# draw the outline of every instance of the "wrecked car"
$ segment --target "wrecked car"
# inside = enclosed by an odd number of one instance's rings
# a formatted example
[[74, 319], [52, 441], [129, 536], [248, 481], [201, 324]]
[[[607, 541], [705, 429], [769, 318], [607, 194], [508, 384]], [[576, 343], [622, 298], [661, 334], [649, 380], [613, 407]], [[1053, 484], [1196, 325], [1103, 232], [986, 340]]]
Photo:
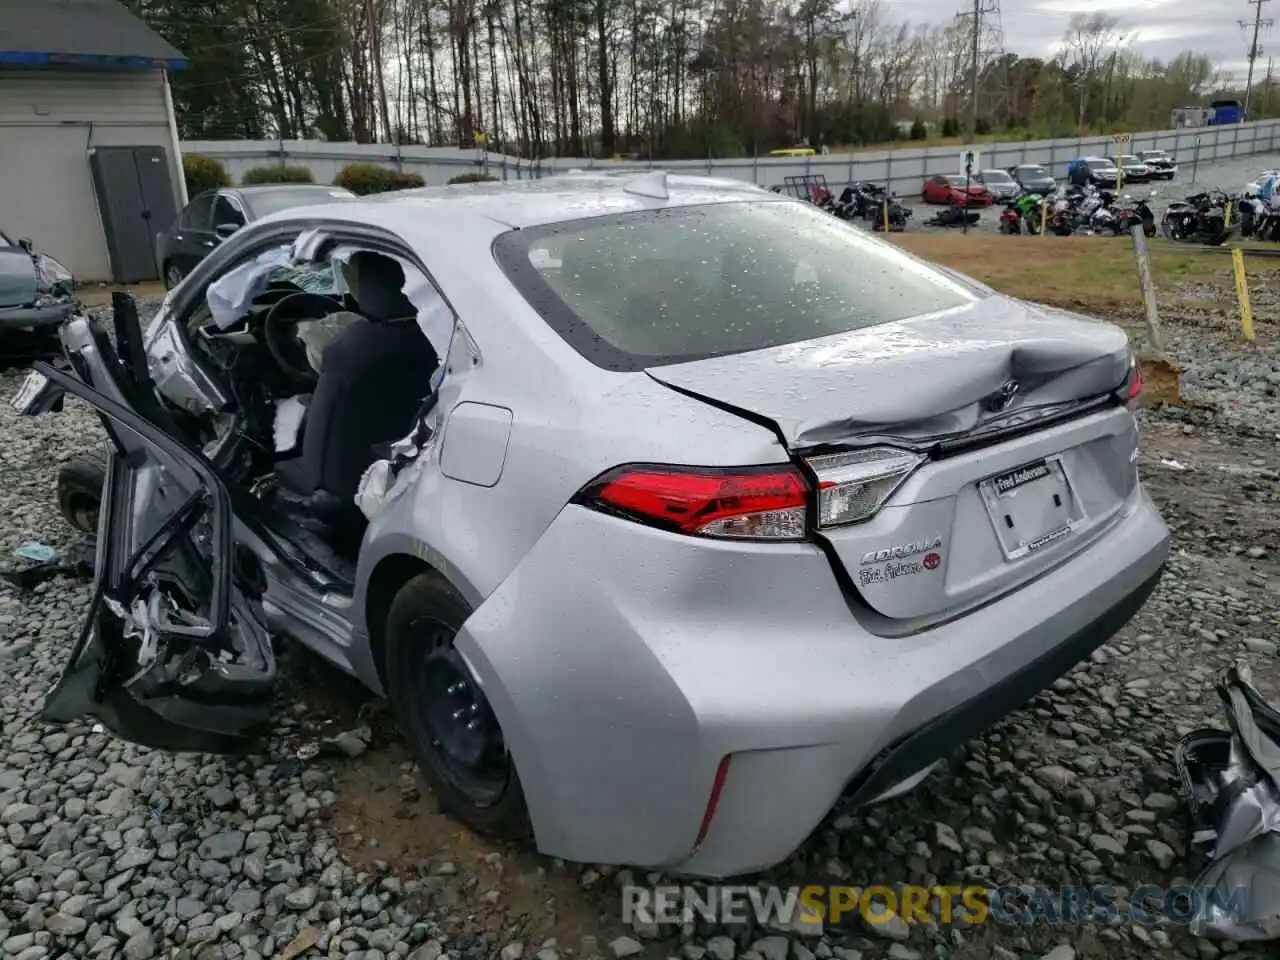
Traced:
[[57, 350], [56, 328], [75, 311], [73, 275], [53, 257], [36, 250], [29, 238], [13, 239], [0, 231], [0, 358], [9, 360], [48, 355], [50, 349]]
[[1169, 532], [1138, 479], [1134, 404], [1142, 379], [1124, 333], [1113, 326], [1018, 301], [922, 261], [803, 202], [730, 180], [650, 174], [575, 174], [463, 192], [429, 189], [283, 212], [237, 231], [170, 294], [144, 332], [129, 298], [117, 297], [114, 333], [79, 315], [62, 328], [70, 372], [38, 364], [15, 404], [34, 415], [71, 393], [98, 409], [112, 440], [99, 520], [97, 577], [86, 625], [42, 711], [54, 723], [89, 716], [130, 741], [183, 751], [236, 750], [270, 725], [278, 635], [301, 643], [387, 697], [421, 770], [446, 812], [491, 837], [533, 836], [541, 852], [570, 860], [654, 866], [689, 875], [726, 876], [764, 868], [789, 856], [836, 803], [880, 803], [917, 785], [951, 752], [1039, 692], [1121, 628], [1157, 585], [1167, 555]]

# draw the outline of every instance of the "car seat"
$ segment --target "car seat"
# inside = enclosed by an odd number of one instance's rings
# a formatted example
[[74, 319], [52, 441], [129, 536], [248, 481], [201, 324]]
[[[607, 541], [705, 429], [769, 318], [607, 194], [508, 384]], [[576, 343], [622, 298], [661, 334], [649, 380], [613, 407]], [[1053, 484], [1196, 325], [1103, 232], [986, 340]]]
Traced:
[[400, 263], [390, 256], [369, 251], [355, 252], [342, 272], [350, 295], [364, 321], [350, 324], [324, 348], [322, 365], [307, 415], [300, 457], [278, 463], [275, 472], [283, 488], [308, 499], [318, 515], [332, 514], [338, 507], [352, 504], [362, 474], [377, 457], [379, 445], [393, 442], [409, 432], [413, 419], [430, 392], [431, 377], [440, 360], [416, 322], [416, 310], [403, 292], [405, 277]]

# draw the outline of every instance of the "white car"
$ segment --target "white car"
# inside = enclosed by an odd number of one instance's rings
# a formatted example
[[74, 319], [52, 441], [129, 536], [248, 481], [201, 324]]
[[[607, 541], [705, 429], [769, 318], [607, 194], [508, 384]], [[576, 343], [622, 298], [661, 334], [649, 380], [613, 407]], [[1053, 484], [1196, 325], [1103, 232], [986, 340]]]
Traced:
[[1272, 169], [1262, 173], [1252, 182], [1246, 185], [1243, 191], [1245, 197], [1251, 197], [1259, 195], [1264, 184], [1269, 180], [1276, 178], [1280, 178], [1280, 170]]

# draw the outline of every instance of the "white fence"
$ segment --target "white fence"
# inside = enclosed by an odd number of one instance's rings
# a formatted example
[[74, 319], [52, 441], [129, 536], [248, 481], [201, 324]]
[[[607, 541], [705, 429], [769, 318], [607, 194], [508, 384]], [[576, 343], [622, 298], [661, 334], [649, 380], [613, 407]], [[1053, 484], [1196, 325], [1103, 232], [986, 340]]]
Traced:
[[1077, 156], [1162, 149], [1175, 156], [1182, 167], [1236, 157], [1280, 151], [1280, 119], [1243, 124], [1140, 133], [1121, 151], [1109, 137], [978, 144], [973, 147], [943, 147], [903, 149], [801, 158], [759, 158], [641, 162], [563, 158], [535, 161], [454, 148], [289, 140], [277, 141], [192, 141], [181, 143], [183, 153], [197, 153], [220, 159], [237, 181], [251, 167], [286, 163], [307, 166], [317, 182], [329, 183], [347, 163], [362, 161], [420, 174], [428, 185], [443, 184], [460, 173], [485, 171], [501, 179], [537, 178], [576, 169], [645, 170], [658, 167], [674, 172], [708, 174], [744, 180], [764, 186], [781, 184], [787, 175], [822, 174], [832, 185], [860, 179], [886, 183], [898, 194], [916, 195], [926, 175], [962, 173], [961, 154], [967, 149], [976, 150], [981, 168], [1005, 168], [1024, 163], [1045, 165], [1056, 177], [1065, 177], [1067, 163]]

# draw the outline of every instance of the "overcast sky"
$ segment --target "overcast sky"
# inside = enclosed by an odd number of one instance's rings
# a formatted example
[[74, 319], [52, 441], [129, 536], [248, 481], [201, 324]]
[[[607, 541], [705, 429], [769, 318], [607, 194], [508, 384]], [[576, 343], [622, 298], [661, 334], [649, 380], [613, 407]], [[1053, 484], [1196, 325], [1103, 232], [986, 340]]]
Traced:
[[[1122, 28], [1132, 33], [1135, 47], [1146, 56], [1167, 60], [1186, 49], [1210, 56], [1222, 69], [1244, 80], [1248, 37], [1236, 21], [1253, 19], [1254, 9], [1244, 0], [1000, 0], [1006, 50], [1024, 55], [1042, 56], [1049, 53], [1062, 36], [1073, 13], [1105, 12], [1121, 19]], [[953, 15], [966, 0], [887, 0], [897, 15], [918, 22], [941, 22]], [[1263, 52], [1255, 68], [1255, 80], [1265, 73], [1268, 48], [1276, 60], [1275, 72], [1280, 74], [1280, 24], [1259, 36]], [[1268, 15], [1280, 22], [1280, 0], [1264, 3], [1264, 18]]]

